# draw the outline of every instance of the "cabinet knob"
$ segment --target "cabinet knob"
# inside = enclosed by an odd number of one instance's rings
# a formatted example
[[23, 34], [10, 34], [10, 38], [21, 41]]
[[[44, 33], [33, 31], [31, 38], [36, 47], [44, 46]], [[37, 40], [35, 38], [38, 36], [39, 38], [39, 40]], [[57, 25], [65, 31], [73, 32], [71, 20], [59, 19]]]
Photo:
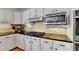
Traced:
[[59, 49], [55, 48], [56, 51]]
[[24, 39], [23, 40], [24, 42]]
[[53, 47], [50, 47], [50, 49], [53, 49]]

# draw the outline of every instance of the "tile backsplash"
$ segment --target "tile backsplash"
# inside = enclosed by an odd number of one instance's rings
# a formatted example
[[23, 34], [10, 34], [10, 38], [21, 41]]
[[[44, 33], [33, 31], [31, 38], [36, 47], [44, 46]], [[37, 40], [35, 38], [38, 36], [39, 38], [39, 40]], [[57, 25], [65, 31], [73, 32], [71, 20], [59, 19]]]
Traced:
[[67, 32], [67, 29], [65, 28], [46, 28], [44, 24], [41, 22], [35, 22], [37, 23], [30, 24], [26, 24], [25, 28], [23, 29], [26, 31], [35, 31], [48, 33], [55, 34], [65, 34], [66, 36]]

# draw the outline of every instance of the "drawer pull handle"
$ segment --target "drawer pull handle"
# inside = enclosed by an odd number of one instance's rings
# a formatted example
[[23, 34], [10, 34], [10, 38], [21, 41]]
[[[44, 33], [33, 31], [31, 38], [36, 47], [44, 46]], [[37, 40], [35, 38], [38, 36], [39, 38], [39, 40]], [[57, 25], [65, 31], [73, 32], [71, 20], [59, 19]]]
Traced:
[[46, 40], [45, 43], [48, 43]]
[[34, 42], [31, 42], [32, 45]]
[[65, 45], [59, 44], [60, 46], [65, 47]]
[[0, 43], [2, 43], [1, 41]]
[[9, 38], [9, 36], [5, 37], [8, 38]]
[[36, 40], [35, 38], [34, 40]]

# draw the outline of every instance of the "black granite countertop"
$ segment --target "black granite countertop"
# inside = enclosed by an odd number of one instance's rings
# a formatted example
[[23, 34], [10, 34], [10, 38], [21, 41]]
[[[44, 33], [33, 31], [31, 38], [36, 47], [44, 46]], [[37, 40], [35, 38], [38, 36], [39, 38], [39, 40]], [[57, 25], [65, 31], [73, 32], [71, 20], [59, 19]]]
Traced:
[[[67, 42], [74, 43], [68, 38], [65, 40], [58, 39], [45, 37], [39, 37], [37, 38], [42, 38], [47, 39], [59, 41]], [[14, 34], [18, 34], [27, 35], [23, 33], [10, 33], [1, 35], [0, 36], [2, 36]], [[37, 36], [33, 36], [31, 37], [35, 37]], [[28, 35], [26, 36], [31, 36], [29, 35]]]
[[[52, 40], [61, 41], [65, 42], [74, 43], [68, 38], [65, 40], [57, 39], [53, 38], [43, 37], [37, 37], [40, 38], [48, 39]], [[33, 36], [31, 37], [35, 37], [37, 36]], [[22, 34], [25, 35], [27, 34]], [[26, 35], [29, 36], [31, 35]]]

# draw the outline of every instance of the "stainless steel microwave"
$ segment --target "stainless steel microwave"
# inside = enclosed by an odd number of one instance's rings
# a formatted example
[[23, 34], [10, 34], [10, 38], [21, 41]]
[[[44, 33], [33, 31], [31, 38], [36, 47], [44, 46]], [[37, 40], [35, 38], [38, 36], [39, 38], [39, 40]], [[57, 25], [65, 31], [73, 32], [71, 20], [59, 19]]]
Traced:
[[58, 13], [50, 14], [46, 15], [46, 17], [44, 17], [44, 23], [47, 24], [54, 24], [58, 25], [56, 24], [65, 25], [67, 24], [67, 13], [65, 12], [60, 12], [62, 13]]

